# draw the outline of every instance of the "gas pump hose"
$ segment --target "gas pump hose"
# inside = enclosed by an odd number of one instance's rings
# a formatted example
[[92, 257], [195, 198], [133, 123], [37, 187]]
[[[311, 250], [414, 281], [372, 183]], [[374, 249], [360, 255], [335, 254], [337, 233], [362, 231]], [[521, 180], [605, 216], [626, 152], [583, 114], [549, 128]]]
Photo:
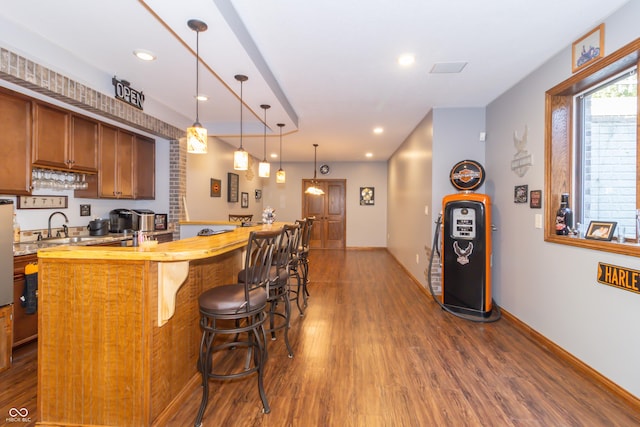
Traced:
[[499, 307], [492, 298], [492, 314], [487, 318], [477, 317], [456, 312], [450, 309], [440, 302], [440, 301], [436, 296], [433, 290], [432, 281], [432, 269], [434, 257], [434, 252], [438, 252], [439, 258], [441, 255], [439, 249], [438, 241], [440, 236], [440, 230], [442, 222], [442, 212], [436, 220], [436, 229], [434, 235], [434, 239], [428, 266], [428, 282], [430, 293], [433, 299], [442, 309], [455, 316], [470, 321], [480, 323], [491, 323], [497, 321], [501, 318], [501, 313]]

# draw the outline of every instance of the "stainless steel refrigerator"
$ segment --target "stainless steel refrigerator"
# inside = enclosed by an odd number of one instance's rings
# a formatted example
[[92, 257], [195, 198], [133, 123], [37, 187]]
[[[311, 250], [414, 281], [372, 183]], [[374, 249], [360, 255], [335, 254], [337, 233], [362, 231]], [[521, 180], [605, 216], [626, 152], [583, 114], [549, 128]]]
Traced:
[[0, 199], [0, 307], [9, 304], [13, 303], [13, 214], [14, 210], [13, 200], [7, 199]]

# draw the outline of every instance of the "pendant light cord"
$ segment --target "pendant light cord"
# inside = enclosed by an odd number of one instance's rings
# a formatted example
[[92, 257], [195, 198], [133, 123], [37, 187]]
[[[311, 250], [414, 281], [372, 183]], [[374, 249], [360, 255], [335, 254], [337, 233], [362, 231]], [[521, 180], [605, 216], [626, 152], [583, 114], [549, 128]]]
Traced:
[[199, 124], [199, 98], [198, 100], [199, 94], [199, 35], [200, 31], [198, 29], [196, 32], [197, 37], [196, 40], [196, 97], [196, 123]]

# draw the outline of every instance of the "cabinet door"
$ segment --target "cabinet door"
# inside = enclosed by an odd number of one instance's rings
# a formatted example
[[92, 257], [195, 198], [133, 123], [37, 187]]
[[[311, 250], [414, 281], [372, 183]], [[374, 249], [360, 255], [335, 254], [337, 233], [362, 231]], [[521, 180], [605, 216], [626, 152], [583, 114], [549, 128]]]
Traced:
[[74, 171], [97, 172], [98, 168], [98, 122], [72, 114], [71, 119], [71, 138], [69, 150], [69, 156], [70, 166]]
[[24, 307], [22, 306], [20, 298], [23, 294], [26, 280], [25, 277], [25, 268], [28, 263], [37, 263], [37, 254], [26, 255], [14, 257], [14, 287], [13, 308], [14, 312], [13, 333], [13, 347], [15, 347], [33, 340], [37, 338], [38, 328], [38, 313], [32, 314], [27, 314]]
[[133, 174], [134, 148], [135, 135], [125, 131], [119, 130], [116, 156], [117, 186], [118, 198], [134, 198], [134, 178]]
[[99, 165], [98, 188], [98, 195], [102, 198], [117, 198], [116, 181], [116, 165], [117, 159], [116, 155], [118, 135], [118, 129], [113, 127], [101, 124], [99, 128]]
[[0, 149], [0, 194], [6, 194], [25, 195], [30, 194], [31, 162], [30, 155], [32, 130], [31, 126], [32, 122], [31, 101], [5, 92], [0, 92]]
[[68, 168], [68, 155], [67, 150], [69, 135], [68, 131], [69, 127], [69, 113], [43, 104], [36, 103], [34, 109], [33, 125], [34, 131], [34, 139], [32, 157], [32, 161], [34, 165], [45, 167]]
[[11, 367], [12, 345], [12, 313], [13, 305], [8, 305], [0, 308], [0, 372], [1, 372]]
[[134, 197], [137, 199], [155, 199], [155, 140], [136, 135], [135, 140], [135, 155], [133, 164], [135, 183]]

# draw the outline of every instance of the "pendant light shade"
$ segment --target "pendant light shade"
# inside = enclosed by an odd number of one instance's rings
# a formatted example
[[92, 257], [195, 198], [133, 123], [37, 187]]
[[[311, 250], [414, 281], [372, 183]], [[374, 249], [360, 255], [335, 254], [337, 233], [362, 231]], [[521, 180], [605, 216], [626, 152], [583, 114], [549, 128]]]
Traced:
[[310, 186], [305, 190], [305, 194], [316, 195], [323, 195], [325, 194], [323, 190], [318, 186], [318, 183], [316, 179], [316, 173], [317, 167], [316, 163], [317, 151], [318, 144], [313, 144], [314, 148], [314, 176]]
[[263, 160], [259, 164], [259, 177], [268, 178], [270, 175], [270, 164], [266, 160], [266, 133], [267, 123], [266, 119], [267, 111], [271, 105], [263, 104], [259, 106], [264, 110], [264, 123], [263, 146]]
[[199, 94], [199, 33], [208, 29], [207, 23], [194, 19], [188, 21], [189, 28], [196, 32], [196, 96], [196, 118], [194, 123], [191, 127], [187, 128], [187, 153], [203, 154], [207, 154], [207, 130], [199, 123], [199, 102], [198, 98]]
[[240, 82], [240, 145], [238, 149], [234, 153], [234, 169], [244, 171], [248, 170], [249, 159], [248, 152], [245, 151], [243, 147], [243, 83], [248, 80], [248, 77], [244, 75], [236, 75], [235, 79]]
[[280, 152], [279, 156], [280, 162], [280, 166], [277, 172], [276, 173], [276, 183], [285, 183], [286, 181], [286, 174], [284, 170], [282, 168], [282, 128], [286, 125], [283, 123], [278, 123], [277, 125], [280, 129]]

